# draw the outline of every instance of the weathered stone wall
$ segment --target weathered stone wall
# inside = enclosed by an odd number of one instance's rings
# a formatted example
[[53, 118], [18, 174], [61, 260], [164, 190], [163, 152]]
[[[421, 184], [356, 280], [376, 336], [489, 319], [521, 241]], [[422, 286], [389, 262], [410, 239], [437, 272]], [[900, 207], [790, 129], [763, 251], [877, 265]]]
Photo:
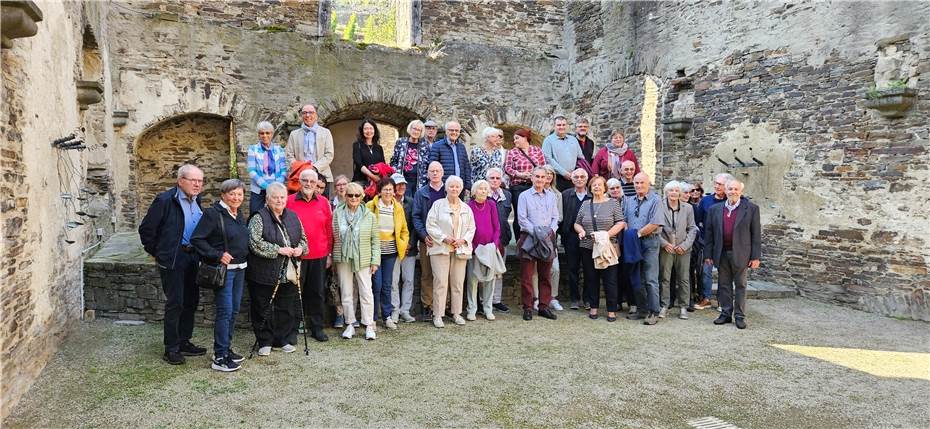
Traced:
[[[0, 214], [3, 232], [2, 251], [3, 281], [0, 290], [0, 396], [0, 419], [6, 416], [56, 350], [61, 339], [81, 317], [82, 250], [97, 241], [96, 228], [109, 229], [106, 219], [108, 207], [98, 205], [109, 198], [106, 173], [95, 172], [96, 183], [85, 180], [94, 160], [106, 157], [111, 137], [105, 130], [109, 121], [109, 73], [104, 70], [109, 64], [107, 47], [93, 46], [93, 40], [105, 40], [107, 28], [99, 13], [98, 4], [71, 3], [60, 4], [40, 3], [44, 17], [38, 24], [38, 35], [13, 40], [13, 48], [1, 50], [3, 94], [0, 98], [0, 134], [4, 143], [0, 154], [0, 191], [2, 195]], [[104, 85], [104, 102], [81, 111], [78, 104], [77, 80], [96, 80]], [[51, 147], [51, 141], [73, 133], [84, 139], [86, 151], [66, 151]], [[99, 221], [76, 213], [80, 212], [97, 215]], [[85, 225], [72, 224], [73, 229], [65, 225], [70, 221], [78, 221]]]
[[274, 1], [256, 0], [240, 0], [232, 2], [220, 2], [204, 0], [161, 0], [159, 1], [122, 1], [116, 7], [128, 12], [135, 12], [156, 20], [184, 22], [196, 25], [201, 24], [220, 25], [229, 27], [271, 32], [292, 31], [313, 36], [320, 36], [319, 19], [320, 0], [278, 0]]

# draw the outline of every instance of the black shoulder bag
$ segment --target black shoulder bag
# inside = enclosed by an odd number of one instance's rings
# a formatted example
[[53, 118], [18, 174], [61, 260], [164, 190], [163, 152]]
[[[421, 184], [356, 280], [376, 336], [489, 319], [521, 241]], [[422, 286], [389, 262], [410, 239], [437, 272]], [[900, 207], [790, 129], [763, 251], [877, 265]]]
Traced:
[[[199, 265], [196, 277], [196, 284], [203, 289], [218, 290], [225, 287], [225, 282], [227, 269], [227, 265], [220, 262], [217, 264], [209, 264], [201, 261]], [[224, 245], [224, 254], [228, 246], [225, 228], [225, 221], [223, 213], [219, 212], [219, 217], [223, 237]]]

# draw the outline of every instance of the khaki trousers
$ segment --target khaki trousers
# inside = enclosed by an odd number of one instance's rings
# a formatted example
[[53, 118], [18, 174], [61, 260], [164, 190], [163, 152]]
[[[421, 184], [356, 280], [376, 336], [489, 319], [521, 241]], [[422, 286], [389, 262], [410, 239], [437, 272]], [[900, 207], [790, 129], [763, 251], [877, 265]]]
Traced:
[[341, 294], [341, 299], [344, 312], [345, 321], [348, 326], [356, 321], [353, 293], [356, 288], [356, 283], [361, 309], [361, 324], [367, 326], [374, 326], [374, 300], [372, 288], [372, 278], [370, 266], [363, 268], [356, 273], [352, 273], [349, 263], [336, 263], [336, 270], [339, 282]]
[[442, 316], [442, 310], [445, 306], [447, 294], [451, 295], [451, 299], [450, 308], [453, 315], [461, 315], [463, 301], [465, 273], [468, 260], [455, 257], [453, 253], [448, 255], [433, 255], [429, 257], [431, 266], [433, 273], [433, 306], [434, 316]]
[[424, 307], [431, 307], [433, 299], [433, 273], [431, 267], [430, 258], [427, 254], [427, 250], [428, 248], [425, 243], [421, 241], [419, 244], [419, 258], [421, 265], [421, 277], [420, 286], [421, 302]]

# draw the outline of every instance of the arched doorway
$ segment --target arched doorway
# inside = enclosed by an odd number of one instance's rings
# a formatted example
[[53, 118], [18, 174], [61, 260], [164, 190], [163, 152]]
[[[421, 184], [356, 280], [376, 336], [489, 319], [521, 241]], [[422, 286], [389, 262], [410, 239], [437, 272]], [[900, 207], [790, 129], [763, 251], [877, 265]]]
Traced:
[[[522, 128], [528, 128], [532, 130], [532, 136], [530, 140], [530, 145], [541, 146], [545, 136], [536, 130], [524, 125], [511, 123], [500, 123], [493, 126], [500, 129], [504, 132], [504, 138], [503, 147], [509, 150], [509, 149], [513, 148], [513, 140], [514, 132]], [[482, 142], [475, 142], [479, 144]]]
[[142, 133], [135, 146], [133, 173], [138, 201], [137, 222], [141, 221], [154, 196], [177, 184], [177, 169], [188, 163], [196, 165], [204, 171], [203, 206], [211, 205], [218, 197], [218, 189], [221, 182], [230, 177], [231, 153], [231, 118], [216, 115], [200, 113], [191, 113], [176, 116], [162, 121], [152, 126]]

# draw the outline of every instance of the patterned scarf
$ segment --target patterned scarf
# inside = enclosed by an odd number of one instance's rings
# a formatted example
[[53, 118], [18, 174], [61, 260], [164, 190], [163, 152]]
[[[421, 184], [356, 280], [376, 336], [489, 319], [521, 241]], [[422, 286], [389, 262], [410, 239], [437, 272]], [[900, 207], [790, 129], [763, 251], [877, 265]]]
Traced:
[[621, 177], [621, 171], [622, 157], [628, 149], [628, 146], [624, 140], [623, 146], [618, 147], [614, 146], [612, 142], [607, 143], [606, 148], [609, 155], [609, 164], [612, 177]]
[[360, 230], [359, 223], [366, 208], [362, 206], [357, 207], [353, 214], [347, 205], [342, 205], [336, 210], [341, 210], [338, 217], [339, 237], [342, 243], [342, 255], [344, 260], [349, 263], [353, 270], [357, 272], [360, 267]]

